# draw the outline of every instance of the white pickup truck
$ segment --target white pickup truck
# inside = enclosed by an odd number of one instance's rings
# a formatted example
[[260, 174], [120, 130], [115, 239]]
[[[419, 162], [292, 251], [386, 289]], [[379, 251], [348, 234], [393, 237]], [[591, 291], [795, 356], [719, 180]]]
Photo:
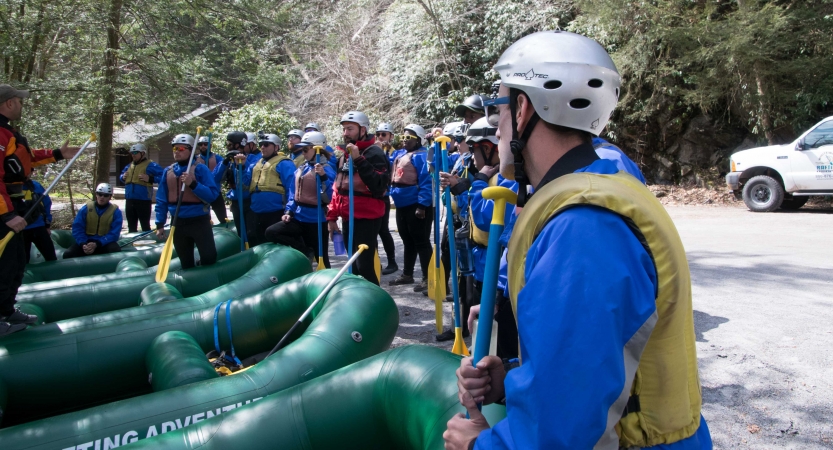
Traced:
[[810, 195], [833, 195], [833, 115], [823, 120], [804, 133], [795, 141], [789, 144], [761, 147], [741, 151], [733, 154], [730, 159], [731, 172], [726, 175], [726, 183], [737, 199], [742, 199], [750, 210], [756, 212], [770, 212], [779, 208], [786, 209], [797, 209], [804, 205]]

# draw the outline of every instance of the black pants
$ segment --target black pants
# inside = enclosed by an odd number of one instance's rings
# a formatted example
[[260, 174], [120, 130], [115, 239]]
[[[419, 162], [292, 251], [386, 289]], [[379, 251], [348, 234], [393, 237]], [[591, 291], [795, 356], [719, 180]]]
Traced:
[[[22, 235], [15, 233], [7, 244], [4, 250], [0, 256], [0, 316], [8, 316], [14, 312], [15, 298], [19, 287], [21, 286], [25, 270], [26, 260], [24, 245], [24, 241]], [[0, 225], [0, 239], [4, 238], [11, 230], [3, 221]]]
[[225, 200], [222, 195], [218, 195], [218, 196], [210, 205], [216, 216], [220, 224], [225, 224], [227, 220], [227, 213], [225, 204]]
[[252, 232], [249, 232], [249, 239], [250, 247], [264, 243], [269, 242], [266, 237], [266, 232], [267, 228], [280, 222], [283, 215], [283, 210], [265, 213], [252, 213], [253, 223]]
[[430, 261], [432, 250], [430, 241], [433, 219], [433, 207], [425, 207], [425, 215], [423, 219], [416, 218], [415, 212], [422, 205], [414, 204], [403, 207], [397, 207], [396, 212], [397, 227], [404, 246], [404, 260], [403, 275], [413, 276], [417, 256], [419, 256], [423, 279], [428, 277], [428, 265]]
[[[237, 230], [238, 236], [242, 237], [241, 232], [240, 217], [240, 213], [239, 204], [237, 200], [231, 200], [231, 209], [234, 222]], [[250, 210], [251, 199], [245, 199], [243, 202], [244, 213], [244, 217], [248, 218], [245, 212]], [[250, 221], [248, 219], [246, 222], [247, 232], [248, 236], [248, 231], [251, 227]]]
[[[378, 245], [378, 234], [383, 218], [382, 217], [375, 219], [354, 219], [353, 254], [357, 251], [360, 244], [366, 244], [369, 248], [361, 254], [353, 265], [353, 273], [362, 276], [367, 280], [379, 286], [381, 281], [377, 279], [374, 265], [375, 255]], [[349, 222], [347, 218], [343, 216], [342, 220], [345, 245], [349, 245]]]
[[317, 261], [319, 256], [323, 256], [324, 266], [330, 269], [330, 263], [328, 255], [329, 249], [329, 238], [327, 222], [323, 221], [321, 224], [321, 230], [323, 255], [319, 255], [318, 250], [318, 223], [311, 223], [301, 222], [293, 218], [290, 222], [286, 222], [280, 221], [266, 229], [265, 236], [267, 241], [291, 247], [305, 254], [313, 253]]
[[388, 262], [387, 264], [390, 265], [395, 263], [395, 243], [389, 229], [389, 222], [391, 207], [389, 196], [384, 198], [385, 204], [385, 212], [379, 233]]
[[81, 246], [76, 243], [72, 244], [63, 254], [63, 259], [69, 259], [71, 258], [105, 254], [122, 251], [117, 242], [112, 242], [104, 246], [98, 245], [91, 255], [86, 254]]
[[213, 265], [217, 260], [217, 253], [210, 219], [210, 215], [207, 214], [189, 218], [177, 218], [176, 228], [174, 232], [173, 244], [181, 263], [181, 267], [184, 269], [195, 267], [194, 246], [198, 249], [200, 256], [200, 265], [203, 266]]
[[141, 226], [142, 231], [150, 231], [151, 229], [150, 223], [151, 211], [151, 200], [143, 200], [127, 199], [125, 202], [125, 212], [128, 228], [128, 232], [132, 233], [137, 231], [137, 221]]
[[31, 245], [34, 244], [46, 261], [53, 261], [57, 260], [54, 244], [52, 240], [50, 231], [44, 226], [35, 228], [23, 230], [21, 233], [23, 237], [26, 262], [28, 264], [30, 259]]

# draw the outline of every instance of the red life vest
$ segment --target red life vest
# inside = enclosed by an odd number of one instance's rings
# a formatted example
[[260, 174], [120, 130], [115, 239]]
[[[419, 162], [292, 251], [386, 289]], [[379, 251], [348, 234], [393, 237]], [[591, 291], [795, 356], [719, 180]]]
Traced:
[[403, 187], [416, 186], [418, 183], [418, 173], [416, 168], [412, 162], [412, 158], [415, 152], [408, 152], [397, 157], [394, 163], [394, 172], [392, 178], [393, 185], [397, 187]]
[[[173, 163], [169, 168], [166, 175], [167, 191], [168, 189], [167, 196], [168, 202], [176, 204], [179, 191], [182, 189], [182, 184], [178, 177], [174, 172], [174, 168], [177, 163]], [[203, 201], [196, 196], [189, 186], [186, 186], [182, 195], [182, 205], [197, 204], [203, 204]], [[195, 172], [195, 165], [193, 165], [188, 172], [193, 176]]]
[[[299, 204], [305, 206], [317, 207], [318, 200], [317, 197], [317, 187], [315, 171], [311, 169], [302, 175], [302, 173], [307, 166], [303, 165], [296, 170], [295, 177], [295, 192], [294, 201]], [[323, 206], [329, 203], [329, 197], [326, 193], [322, 193], [321, 201]]]

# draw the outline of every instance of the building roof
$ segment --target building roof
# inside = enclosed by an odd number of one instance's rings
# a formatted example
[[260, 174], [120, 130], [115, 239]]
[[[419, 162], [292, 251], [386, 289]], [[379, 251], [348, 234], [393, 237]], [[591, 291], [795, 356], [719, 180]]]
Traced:
[[139, 142], [144, 142], [161, 136], [167, 133], [173, 124], [185, 123], [194, 118], [208, 116], [217, 112], [220, 108], [220, 104], [211, 105], [203, 104], [198, 108], [191, 112], [170, 122], [163, 122], [148, 124], [143, 120], [124, 126], [113, 134], [114, 144], [131, 144]]

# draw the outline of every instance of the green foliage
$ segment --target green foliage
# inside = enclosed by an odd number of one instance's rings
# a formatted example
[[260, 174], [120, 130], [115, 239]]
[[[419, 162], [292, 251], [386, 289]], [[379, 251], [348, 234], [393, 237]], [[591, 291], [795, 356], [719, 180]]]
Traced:
[[222, 136], [231, 131], [241, 131], [270, 133], [279, 135], [282, 139], [292, 128], [300, 128], [297, 121], [285, 111], [277, 106], [277, 101], [262, 101], [255, 103], [249, 104], [237, 109], [222, 112], [212, 126], [216, 135]]

